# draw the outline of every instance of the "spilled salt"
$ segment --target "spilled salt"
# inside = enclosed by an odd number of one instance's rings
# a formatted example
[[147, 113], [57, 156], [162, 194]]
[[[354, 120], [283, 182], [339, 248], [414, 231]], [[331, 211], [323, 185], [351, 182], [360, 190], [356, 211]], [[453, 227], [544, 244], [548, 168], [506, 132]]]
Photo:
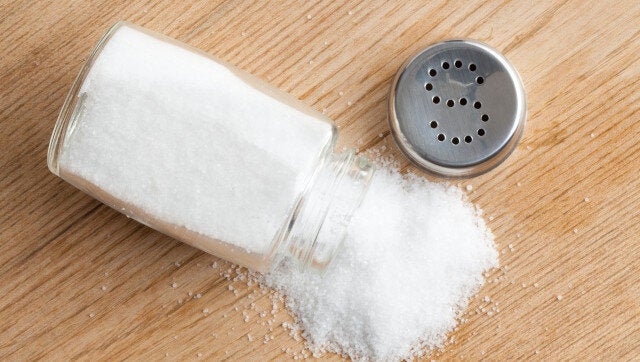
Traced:
[[469, 299], [484, 282], [483, 272], [498, 265], [498, 257], [491, 232], [487, 228], [477, 209], [465, 199], [463, 191], [458, 188], [429, 182], [415, 175], [403, 175], [382, 166], [374, 176], [370, 189], [353, 218], [341, 251], [323, 274], [309, 269], [301, 273], [292, 271], [286, 263], [265, 277], [265, 283], [286, 295], [286, 305], [295, 317], [296, 323], [312, 352], [332, 351], [357, 359], [389, 360], [410, 359], [414, 356], [421, 356], [426, 350], [442, 347], [447, 339], [447, 333], [453, 330]]

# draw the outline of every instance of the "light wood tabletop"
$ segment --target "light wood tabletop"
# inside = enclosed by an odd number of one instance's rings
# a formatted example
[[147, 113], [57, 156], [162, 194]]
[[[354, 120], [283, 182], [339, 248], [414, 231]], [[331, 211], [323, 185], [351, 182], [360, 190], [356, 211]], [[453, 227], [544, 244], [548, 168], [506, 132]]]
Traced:
[[483, 41], [503, 52], [521, 74], [527, 94], [528, 118], [522, 142], [504, 164], [483, 176], [457, 182], [473, 185], [468, 197], [485, 210], [487, 222], [496, 235], [502, 268], [489, 273], [488, 282], [471, 302], [463, 324], [450, 335], [454, 343], [429, 357], [447, 359], [486, 359], [529, 358], [552, 359], [640, 359], [640, 37], [640, 1], [254, 1], [1, 1], [0, 7], [0, 359], [228, 359], [232, 360], [289, 359], [301, 355], [303, 344], [281, 325], [292, 318], [280, 307], [274, 316], [260, 317], [261, 311], [271, 311], [270, 292], [223, 275], [229, 264], [143, 226], [92, 199], [49, 172], [46, 163], [47, 145], [58, 113], [74, 79], [99, 37], [118, 20], [127, 20], [183, 41], [232, 63], [295, 96], [334, 119], [340, 128], [341, 145], [356, 147], [365, 155], [378, 151], [399, 161], [404, 170], [417, 172], [395, 147], [386, 119], [386, 96], [393, 74], [408, 56], [431, 43], [450, 38], [468, 38]]

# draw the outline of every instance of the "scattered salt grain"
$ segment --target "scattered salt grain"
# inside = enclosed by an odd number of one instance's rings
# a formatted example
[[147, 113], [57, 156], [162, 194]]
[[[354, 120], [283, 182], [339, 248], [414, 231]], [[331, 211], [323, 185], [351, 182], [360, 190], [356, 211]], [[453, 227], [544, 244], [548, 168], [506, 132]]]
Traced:
[[107, 287], [103, 285], [102, 287], [101, 285], [101, 290], [104, 291], [108, 290], [107, 289]]
[[475, 207], [467, 201], [464, 194], [459, 188], [433, 183], [411, 174], [405, 176], [381, 166], [374, 176], [370, 189], [352, 220], [343, 246], [330, 266], [322, 274], [312, 270], [294, 273], [286, 263], [265, 277], [265, 282], [287, 295], [286, 304], [295, 316], [296, 325], [308, 343], [307, 347], [314, 353], [329, 351], [340, 353], [356, 360], [398, 360], [423, 355], [426, 350], [442, 347], [447, 340], [447, 333], [454, 329], [469, 299], [484, 282], [483, 272], [498, 265], [498, 256], [494, 246], [493, 237]]
[[171, 288], [177, 288], [178, 286], [178, 284], [174, 282], [174, 284], [173, 282], [171, 286], [173, 287]]
[[563, 296], [559, 294], [556, 296], [556, 298], [559, 302], [560, 301], [563, 299]]
[[471, 191], [473, 190], [473, 186], [471, 184], [467, 184], [469, 185], [466, 185], [466, 189], [467, 191]]
[[94, 318], [95, 317], [95, 313], [90, 313], [89, 316], [90, 318]]
[[590, 202], [590, 198], [589, 197], [585, 197], [584, 200], [584, 202], [588, 202], [586, 203]]

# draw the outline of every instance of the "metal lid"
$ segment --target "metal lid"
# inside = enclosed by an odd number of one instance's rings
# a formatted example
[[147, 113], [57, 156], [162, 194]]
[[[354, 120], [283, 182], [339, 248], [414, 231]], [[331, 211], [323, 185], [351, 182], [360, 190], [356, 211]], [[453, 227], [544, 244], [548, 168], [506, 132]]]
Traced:
[[391, 86], [389, 98], [389, 122], [394, 137], [400, 148], [412, 162], [424, 170], [447, 177], [469, 177], [478, 175], [495, 167], [507, 158], [516, 146], [524, 129], [526, 114], [526, 103], [523, 85], [516, 71], [506, 58], [492, 48], [479, 42], [467, 40], [450, 40], [431, 45], [408, 60], [398, 71]]

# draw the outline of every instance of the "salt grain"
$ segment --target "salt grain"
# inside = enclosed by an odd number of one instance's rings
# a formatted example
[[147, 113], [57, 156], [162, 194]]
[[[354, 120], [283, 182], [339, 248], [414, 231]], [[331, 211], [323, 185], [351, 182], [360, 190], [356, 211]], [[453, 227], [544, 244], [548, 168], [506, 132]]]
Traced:
[[468, 300], [483, 282], [483, 272], [498, 265], [498, 256], [494, 246], [493, 237], [473, 205], [467, 202], [463, 192], [458, 188], [432, 183], [414, 175], [405, 176], [382, 167], [374, 176], [370, 189], [353, 218], [344, 245], [333, 262], [323, 274], [309, 269], [301, 273], [292, 271], [285, 265], [265, 277], [267, 284], [281, 291], [287, 296], [286, 304], [296, 317], [296, 322], [302, 330], [312, 352], [333, 351], [347, 355], [353, 359], [394, 360], [420, 356], [424, 349], [442, 347], [447, 339], [447, 335], [457, 324], [457, 318], [467, 305]]

